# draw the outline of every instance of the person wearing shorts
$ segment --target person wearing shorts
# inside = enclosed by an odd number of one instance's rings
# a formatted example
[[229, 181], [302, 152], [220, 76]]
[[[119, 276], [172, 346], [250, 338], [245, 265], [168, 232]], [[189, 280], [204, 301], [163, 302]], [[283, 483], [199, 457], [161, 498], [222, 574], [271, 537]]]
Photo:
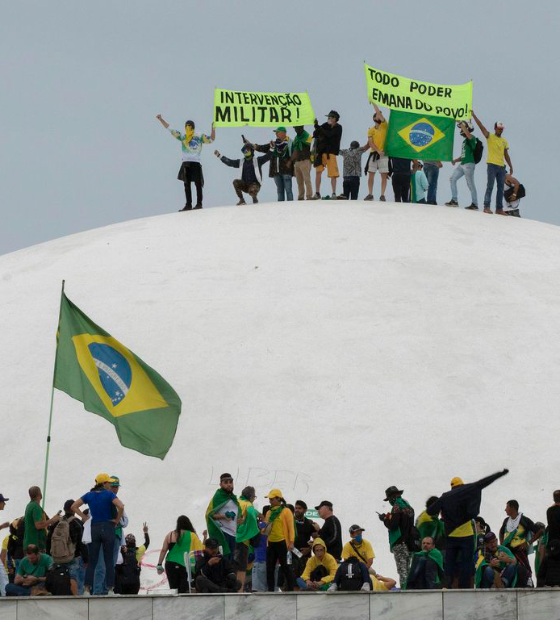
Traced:
[[378, 172], [381, 174], [381, 193], [380, 200], [385, 202], [385, 194], [389, 173], [389, 159], [384, 151], [387, 132], [388, 124], [377, 105], [374, 103], [375, 114], [373, 116], [374, 126], [369, 129], [368, 134], [368, 143], [371, 149], [366, 168], [368, 176], [368, 194], [364, 200], [373, 200], [373, 189], [375, 173]]
[[338, 123], [340, 116], [337, 111], [331, 110], [327, 116], [327, 122], [319, 125], [317, 119], [315, 119], [315, 130], [313, 134], [315, 141], [316, 152], [314, 164], [316, 172], [316, 192], [313, 199], [321, 199], [320, 188], [322, 174], [326, 168], [328, 177], [331, 179], [332, 198], [336, 200], [336, 187], [339, 174], [336, 157], [339, 153], [342, 134], [342, 126]]

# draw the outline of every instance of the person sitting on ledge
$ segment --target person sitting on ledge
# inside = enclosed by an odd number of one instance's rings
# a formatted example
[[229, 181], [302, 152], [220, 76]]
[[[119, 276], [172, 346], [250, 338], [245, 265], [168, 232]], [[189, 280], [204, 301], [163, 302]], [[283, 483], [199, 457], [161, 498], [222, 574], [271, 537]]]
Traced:
[[195, 585], [198, 593], [232, 593], [236, 592], [241, 588], [241, 584], [237, 579], [236, 571], [232, 563], [220, 553], [218, 541], [213, 538], [208, 538], [205, 543], [205, 548], [202, 556], [197, 560], [195, 574]]
[[422, 551], [414, 553], [412, 557], [412, 562], [407, 581], [407, 590], [439, 589], [444, 576], [443, 557], [440, 551], [435, 548], [434, 538], [430, 537], [425, 537], [422, 541]]
[[296, 583], [301, 590], [318, 591], [324, 591], [328, 589], [329, 585], [333, 580], [337, 571], [337, 563], [334, 557], [327, 552], [325, 543], [321, 538], [317, 537], [314, 541], [312, 550], [314, 555], [308, 559], [304, 572], [301, 577], [297, 579]]
[[492, 531], [485, 535], [484, 542], [484, 551], [479, 553], [476, 563], [475, 588], [494, 588], [498, 589], [507, 588], [515, 588], [517, 581], [517, 561], [511, 551], [506, 547], [498, 544], [498, 540], [496, 536]]
[[26, 557], [20, 562], [14, 582], [6, 585], [6, 596], [29, 596], [39, 590], [45, 590], [45, 584], [47, 572], [52, 564], [52, 559], [48, 554], [40, 552], [37, 545], [31, 544], [26, 547]]

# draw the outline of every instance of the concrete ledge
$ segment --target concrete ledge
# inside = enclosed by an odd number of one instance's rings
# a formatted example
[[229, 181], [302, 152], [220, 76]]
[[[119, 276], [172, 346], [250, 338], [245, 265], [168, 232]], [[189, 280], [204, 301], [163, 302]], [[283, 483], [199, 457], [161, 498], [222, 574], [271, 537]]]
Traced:
[[380, 618], [387, 620], [504, 620], [560, 620], [560, 589], [537, 590], [471, 590], [370, 593], [338, 593], [232, 594], [163, 596], [155, 594], [147, 596], [68, 598], [64, 597], [0, 598], [0, 620], [126, 620], [248, 620], [376, 620]]

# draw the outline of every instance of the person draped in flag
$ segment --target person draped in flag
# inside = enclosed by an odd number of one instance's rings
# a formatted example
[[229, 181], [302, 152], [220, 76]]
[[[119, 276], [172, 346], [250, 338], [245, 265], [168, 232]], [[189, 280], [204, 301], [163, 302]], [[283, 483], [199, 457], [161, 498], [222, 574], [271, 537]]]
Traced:
[[244, 522], [240, 512], [242, 512], [236, 495], [233, 493], [234, 485], [233, 477], [228, 473], [223, 473], [220, 477], [220, 484], [208, 506], [206, 513], [206, 520], [209, 537], [217, 540], [223, 551], [223, 556], [230, 560], [233, 560], [236, 548], [236, 538], [238, 525]]
[[239, 500], [239, 505], [241, 509], [242, 522], [238, 525], [236, 536], [236, 546], [234, 558], [237, 569], [237, 578], [241, 585], [240, 593], [243, 591], [248, 564], [249, 554], [249, 548], [253, 543], [257, 544], [260, 537], [260, 531], [258, 523], [258, 513], [253, 504], [256, 497], [255, 487], [247, 486], [243, 490]]

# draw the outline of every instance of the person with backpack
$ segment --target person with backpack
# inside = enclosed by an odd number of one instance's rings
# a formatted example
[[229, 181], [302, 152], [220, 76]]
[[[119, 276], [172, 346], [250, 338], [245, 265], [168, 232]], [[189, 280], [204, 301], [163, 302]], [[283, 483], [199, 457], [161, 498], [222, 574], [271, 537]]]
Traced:
[[133, 534], [127, 534], [125, 538], [125, 545], [121, 547], [120, 552], [122, 562], [117, 563], [115, 571], [115, 593], [126, 595], [137, 595], [140, 588], [140, 576], [141, 568], [140, 563], [149, 546], [150, 542], [147, 523], [143, 524], [144, 543], [137, 548], [136, 539]]
[[87, 564], [87, 551], [82, 543], [83, 527], [79, 520], [71, 510], [74, 500], [70, 499], [65, 502], [63, 509], [64, 513], [60, 521], [55, 525], [49, 528], [46, 545], [47, 553], [52, 557], [54, 564], [68, 569], [71, 579], [77, 583], [79, 578], [79, 563], [78, 558], [82, 557]]
[[[176, 589], [180, 595], [188, 592], [188, 580], [187, 569], [185, 563], [185, 552], [190, 558], [191, 553], [196, 557], [202, 552], [203, 546], [194, 528], [190, 519], [184, 515], [180, 515], [177, 520], [175, 529], [167, 534], [164, 540], [156, 568], [159, 576], [165, 572], [167, 577], [170, 589]], [[165, 569], [163, 564], [165, 559]]]
[[10, 557], [14, 565], [14, 573], [17, 573], [19, 564], [24, 557], [24, 549], [23, 545], [25, 522], [24, 517], [22, 516], [13, 520], [9, 527], [10, 535], [8, 543], [8, 557]]
[[326, 545], [322, 538], [318, 537], [313, 542], [313, 556], [308, 559], [306, 566], [300, 578], [297, 579], [297, 584], [301, 590], [310, 591], [326, 591], [335, 577], [338, 567], [337, 561], [332, 555], [328, 553]]
[[356, 556], [348, 556], [338, 567], [333, 580], [327, 590], [330, 593], [338, 591], [371, 591], [372, 587], [369, 571], [364, 563], [359, 560]]
[[473, 483], [465, 484], [460, 477], [454, 477], [451, 481], [451, 490], [446, 492], [427, 508], [427, 514], [434, 516], [441, 513], [445, 528], [446, 539], [445, 570], [448, 588], [452, 587], [457, 571], [459, 575], [457, 588], [470, 588], [473, 569], [473, 557], [475, 546], [475, 534], [472, 520], [479, 514], [482, 494], [482, 490], [509, 472], [508, 468]]
[[504, 192], [505, 205], [504, 206], [504, 214], [508, 216], [521, 217], [519, 210], [520, 199], [526, 196], [525, 187], [514, 177], [510, 174], [506, 174], [505, 181], [505, 185], [507, 188]]
[[457, 126], [463, 139], [461, 154], [458, 158], [452, 160], [452, 165], [459, 164], [451, 176], [450, 182], [452, 197], [450, 201], [444, 204], [447, 207], [458, 207], [458, 196], [457, 181], [464, 176], [468, 187], [471, 193], [471, 204], [465, 208], [469, 210], [478, 210], [478, 203], [477, 192], [474, 177], [476, 164], [480, 161], [482, 154], [482, 144], [479, 139], [473, 135], [474, 128], [472, 124], [465, 121], [460, 121]]
[[78, 584], [76, 580], [72, 575], [68, 567], [68, 564], [63, 564], [53, 563], [47, 572], [46, 576], [45, 585], [47, 592], [54, 596], [78, 596]]

